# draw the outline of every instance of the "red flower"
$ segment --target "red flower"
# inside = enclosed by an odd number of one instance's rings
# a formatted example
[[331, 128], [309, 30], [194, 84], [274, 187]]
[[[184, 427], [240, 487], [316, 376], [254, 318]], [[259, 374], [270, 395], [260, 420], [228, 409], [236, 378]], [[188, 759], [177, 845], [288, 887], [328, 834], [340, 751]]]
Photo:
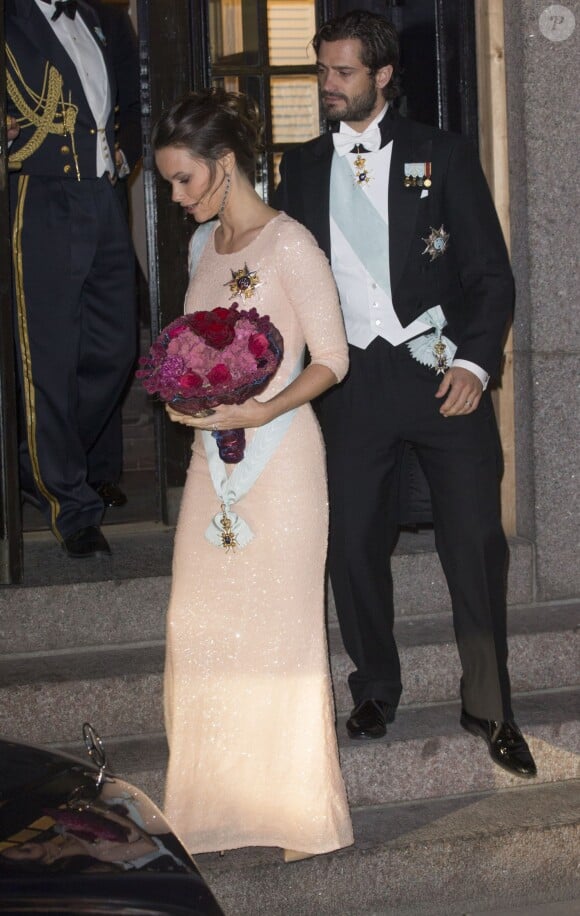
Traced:
[[191, 317], [191, 325], [194, 331], [209, 345], [215, 349], [220, 350], [231, 344], [235, 336], [235, 325], [238, 315], [231, 309], [217, 308], [211, 311], [201, 311], [194, 313]]
[[188, 329], [189, 325], [186, 319], [182, 319], [172, 323], [172, 324], [167, 327], [167, 334], [170, 339], [174, 339]]
[[248, 343], [248, 348], [251, 354], [257, 359], [263, 355], [269, 349], [269, 342], [265, 334], [259, 333], [261, 334], [255, 334], [250, 337]]
[[202, 386], [203, 380], [201, 376], [192, 370], [191, 370], [184, 373], [180, 378], [178, 383], [180, 389], [186, 396], [191, 392], [198, 389]]
[[207, 375], [208, 381], [213, 385], [218, 385], [224, 383], [230, 382], [232, 377], [228, 368], [225, 364], [218, 364], [212, 368]]

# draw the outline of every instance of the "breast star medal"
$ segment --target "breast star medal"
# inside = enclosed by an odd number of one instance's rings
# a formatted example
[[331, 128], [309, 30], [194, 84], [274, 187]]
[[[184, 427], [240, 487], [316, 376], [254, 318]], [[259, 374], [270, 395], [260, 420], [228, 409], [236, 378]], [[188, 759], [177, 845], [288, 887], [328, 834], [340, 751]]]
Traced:
[[362, 149], [360, 144], [356, 144], [354, 150], [356, 153], [356, 158], [354, 161], [355, 171], [355, 183], [359, 185], [363, 184], [367, 184], [372, 180], [372, 175], [366, 166], [366, 160], [362, 155]]
[[430, 228], [430, 234], [421, 240], [427, 245], [422, 254], [429, 254], [432, 261], [444, 254], [447, 248], [450, 236], [445, 230], [443, 225], [438, 229]]
[[260, 281], [257, 272], [249, 269], [245, 262], [244, 267], [237, 271], [231, 270], [232, 279], [223, 285], [228, 286], [232, 294], [230, 299], [233, 299], [241, 295], [245, 299], [251, 298], [254, 294], [255, 288], [260, 285]]

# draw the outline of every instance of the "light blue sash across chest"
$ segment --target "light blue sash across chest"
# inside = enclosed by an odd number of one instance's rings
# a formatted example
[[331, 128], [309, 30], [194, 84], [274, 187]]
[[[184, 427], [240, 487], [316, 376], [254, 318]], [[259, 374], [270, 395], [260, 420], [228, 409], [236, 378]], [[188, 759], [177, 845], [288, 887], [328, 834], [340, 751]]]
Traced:
[[346, 159], [335, 154], [332, 160], [330, 184], [330, 214], [355, 254], [378, 286], [390, 296], [389, 241], [389, 226], [368, 198], [362, 187], [356, 184], [354, 175]]
[[[362, 188], [357, 185], [352, 171], [346, 159], [335, 154], [332, 161], [330, 185], [330, 213], [353, 251], [373, 279], [381, 289], [391, 297], [389, 257], [389, 227], [369, 199]], [[434, 327], [436, 334], [427, 333], [408, 342], [407, 346], [412, 356], [419, 362], [432, 368], [438, 368], [437, 359], [433, 349], [434, 343], [445, 343], [445, 367], [450, 363], [457, 349], [456, 345], [441, 333], [447, 323], [441, 306], [435, 306], [419, 316], [419, 320]]]

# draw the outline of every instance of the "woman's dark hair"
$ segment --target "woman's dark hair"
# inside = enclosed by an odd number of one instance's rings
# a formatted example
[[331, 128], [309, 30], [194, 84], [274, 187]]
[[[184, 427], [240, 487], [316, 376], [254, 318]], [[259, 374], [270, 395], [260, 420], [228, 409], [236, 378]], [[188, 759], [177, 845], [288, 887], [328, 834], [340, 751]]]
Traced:
[[234, 153], [238, 167], [252, 181], [256, 157], [261, 147], [262, 126], [258, 108], [252, 99], [242, 93], [230, 92], [215, 87], [186, 95], [161, 115], [154, 127], [152, 135], [152, 145], [155, 150], [170, 147], [184, 148], [192, 155], [206, 161], [209, 166], [212, 180], [215, 176], [217, 161], [230, 151]]
[[397, 33], [393, 25], [381, 15], [363, 10], [353, 10], [322, 25], [311, 42], [317, 55], [322, 41], [329, 42], [350, 39], [359, 39], [362, 46], [361, 61], [373, 76], [381, 68], [389, 65], [393, 67], [393, 75], [389, 83], [383, 90], [383, 94], [386, 99], [396, 98], [399, 94], [399, 41]]

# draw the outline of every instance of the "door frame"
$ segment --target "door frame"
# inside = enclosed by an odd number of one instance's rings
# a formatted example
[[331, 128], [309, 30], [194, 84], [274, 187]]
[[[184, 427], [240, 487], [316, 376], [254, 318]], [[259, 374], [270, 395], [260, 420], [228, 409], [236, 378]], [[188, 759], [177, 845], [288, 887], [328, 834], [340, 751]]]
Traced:
[[2, 329], [0, 336], [0, 584], [16, 584], [22, 581], [23, 569], [23, 546], [18, 464], [16, 375], [13, 342], [12, 269], [10, 240], [8, 154], [6, 131], [6, 73], [4, 27], [4, 0], [0, 0], [0, 325]]

